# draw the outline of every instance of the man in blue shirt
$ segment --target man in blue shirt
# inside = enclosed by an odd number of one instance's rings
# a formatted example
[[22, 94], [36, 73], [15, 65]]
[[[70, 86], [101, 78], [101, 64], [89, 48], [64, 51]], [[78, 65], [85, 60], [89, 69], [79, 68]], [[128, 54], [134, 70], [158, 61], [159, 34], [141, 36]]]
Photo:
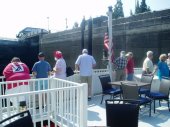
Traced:
[[[38, 57], [39, 61], [35, 63], [32, 69], [33, 75], [34, 77], [39, 78], [48, 78], [48, 76], [49, 76], [51, 72], [51, 68], [50, 64], [46, 61], [45, 60], [45, 56], [43, 52], [40, 52], [38, 55]], [[36, 84], [35, 89], [38, 90], [38, 87], [41, 91], [42, 89], [46, 89], [48, 88], [48, 84], [47, 82], [46, 84], [47, 80], [45, 80], [44, 87], [43, 86], [43, 80], [41, 80], [39, 84], [41, 86], [39, 88], [37, 83]]]

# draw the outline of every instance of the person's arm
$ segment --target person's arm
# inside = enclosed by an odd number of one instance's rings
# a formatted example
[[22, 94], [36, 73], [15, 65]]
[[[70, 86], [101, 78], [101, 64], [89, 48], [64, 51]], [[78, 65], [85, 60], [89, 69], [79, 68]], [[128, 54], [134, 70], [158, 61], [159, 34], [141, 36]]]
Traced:
[[78, 71], [79, 69], [79, 65], [77, 64], [75, 64], [75, 70]]
[[36, 78], [37, 73], [36, 72], [32, 72], [34, 78], [35, 76]]
[[59, 68], [55, 67], [53, 68], [53, 72], [55, 72], [56, 73], [61, 71]]
[[158, 66], [155, 66], [153, 71], [152, 74], [153, 76], [155, 74], [158, 69]]
[[36, 66], [37, 68], [36, 64], [34, 64], [32, 70], [33, 77], [36, 77], [37, 75]]
[[3, 71], [3, 76], [4, 74], [5, 78], [7, 78], [11, 75], [12, 69], [11, 64], [8, 64]]
[[54, 68], [53, 67], [53, 72], [57, 73], [61, 71], [61, 66], [62, 66], [60, 62], [58, 60], [57, 62]]
[[76, 61], [75, 64], [75, 71], [77, 71], [81, 68], [78, 67], [80, 67], [80, 63], [81, 57], [79, 56]]
[[94, 68], [96, 66], [96, 62], [93, 56], [92, 59], [92, 67]]
[[51, 76], [53, 74], [52, 71], [51, 66], [48, 62], [48, 76]]

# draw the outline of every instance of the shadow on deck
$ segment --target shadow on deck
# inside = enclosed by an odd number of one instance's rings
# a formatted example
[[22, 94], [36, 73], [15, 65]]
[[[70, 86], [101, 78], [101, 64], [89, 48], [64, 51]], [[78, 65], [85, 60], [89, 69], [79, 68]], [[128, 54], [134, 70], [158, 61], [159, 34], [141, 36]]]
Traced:
[[[156, 113], [154, 114], [152, 109], [152, 115], [150, 118], [148, 115], [148, 108], [142, 108], [142, 109], [139, 113], [139, 122], [138, 126], [141, 127], [168, 127], [170, 124], [170, 112], [168, 110], [167, 103], [162, 102], [161, 105], [161, 107], [160, 108], [158, 103], [156, 103]], [[98, 96], [94, 96], [91, 101], [88, 102], [88, 123], [87, 123], [89, 127], [91, 126], [95, 127], [94, 126], [98, 127], [97, 126], [101, 127], [102, 126], [106, 126], [106, 115], [105, 104], [103, 100], [103, 104], [100, 104], [101, 99], [101, 95], [96, 95]], [[110, 96], [106, 96], [105, 99], [110, 99]], [[152, 108], [153, 110], [153, 106], [152, 104]]]

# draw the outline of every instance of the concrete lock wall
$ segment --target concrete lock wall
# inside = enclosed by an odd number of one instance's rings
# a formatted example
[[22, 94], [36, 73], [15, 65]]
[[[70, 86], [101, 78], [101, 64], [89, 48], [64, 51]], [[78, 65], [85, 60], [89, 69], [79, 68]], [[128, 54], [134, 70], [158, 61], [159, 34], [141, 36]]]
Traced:
[[[130, 17], [117, 19], [118, 20], [113, 20], [113, 27], [112, 25], [113, 33], [113, 38], [115, 57], [118, 57], [121, 50], [130, 51], [134, 53], [135, 67], [142, 67], [142, 64], [148, 50], [152, 50], [154, 53], [154, 57], [153, 61], [156, 65], [160, 57], [158, 56], [162, 53], [166, 53], [170, 52], [170, 9], [167, 10], [157, 11], [136, 15]], [[41, 37], [40, 42], [40, 50], [46, 52], [46, 59], [54, 66], [55, 62], [53, 56], [53, 52], [56, 50], [61, 50], [68, 65], [74, 67], [74, 63], [80, 53], [81, 55], [81, 28], [76, 28], [78, 29], [68, 30], [64, 31], [45, 35]], [[104, 33], [107, 32], [107, 22], [101, 22], [101, 26], [97, 26], [93, 25], [92, 39], [92, 43], [93, 55], [97, 62], [97, 68], [106, 68], [105, 64], [102, 60], [103, 56], [103, 47]], [[88, 31], [89, 30], [85, 29], [85, 48], [87, 48], [88, 38]]]

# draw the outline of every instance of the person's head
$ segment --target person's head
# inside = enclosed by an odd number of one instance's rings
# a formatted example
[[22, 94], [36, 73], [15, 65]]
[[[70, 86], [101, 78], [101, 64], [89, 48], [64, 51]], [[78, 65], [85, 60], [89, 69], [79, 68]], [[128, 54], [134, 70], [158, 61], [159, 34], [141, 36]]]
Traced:
[[13, 57], [11, 61], [13, 63], [17, 62], [21, 62], [20, 58], [16, 57]]
[[44, 60], [45, 58], [45, 56], [43, 52], [39, 52], [38, 57], [39, 60]]
[[170, 53], [168, 53], [168, 59], [170, 59]]
[[128, 52], [129, 56], [132, 58], [133, 57], [133, 53], [132, 52]]
[[167, 56], [166, 54], [165, 54], [161, 54], [159, 58], [159, 60], [164, 62], [165, 60], [166, 62]]
[[128, 52], [125, 56], [128, 58], [126, 59], [131, 59], [133, 57], [133, 53], [132, 52]]
[[55, 51], [54, 54], [55, 60], [62, 58], [63, 58], [62, 52], [60, 51]]
[[149, 59], [152, 59], [153, 57], [153, 52], [151, 51], [147, 51], [147, 53], [146, 54]]
[[125, 51], [121, 51], [120, 53], [120, 57], [125, 57]]
[[88, 54], [88, 50], [87, 49], [83, 49], [82, 52], [83, 55], [85, 53]]

